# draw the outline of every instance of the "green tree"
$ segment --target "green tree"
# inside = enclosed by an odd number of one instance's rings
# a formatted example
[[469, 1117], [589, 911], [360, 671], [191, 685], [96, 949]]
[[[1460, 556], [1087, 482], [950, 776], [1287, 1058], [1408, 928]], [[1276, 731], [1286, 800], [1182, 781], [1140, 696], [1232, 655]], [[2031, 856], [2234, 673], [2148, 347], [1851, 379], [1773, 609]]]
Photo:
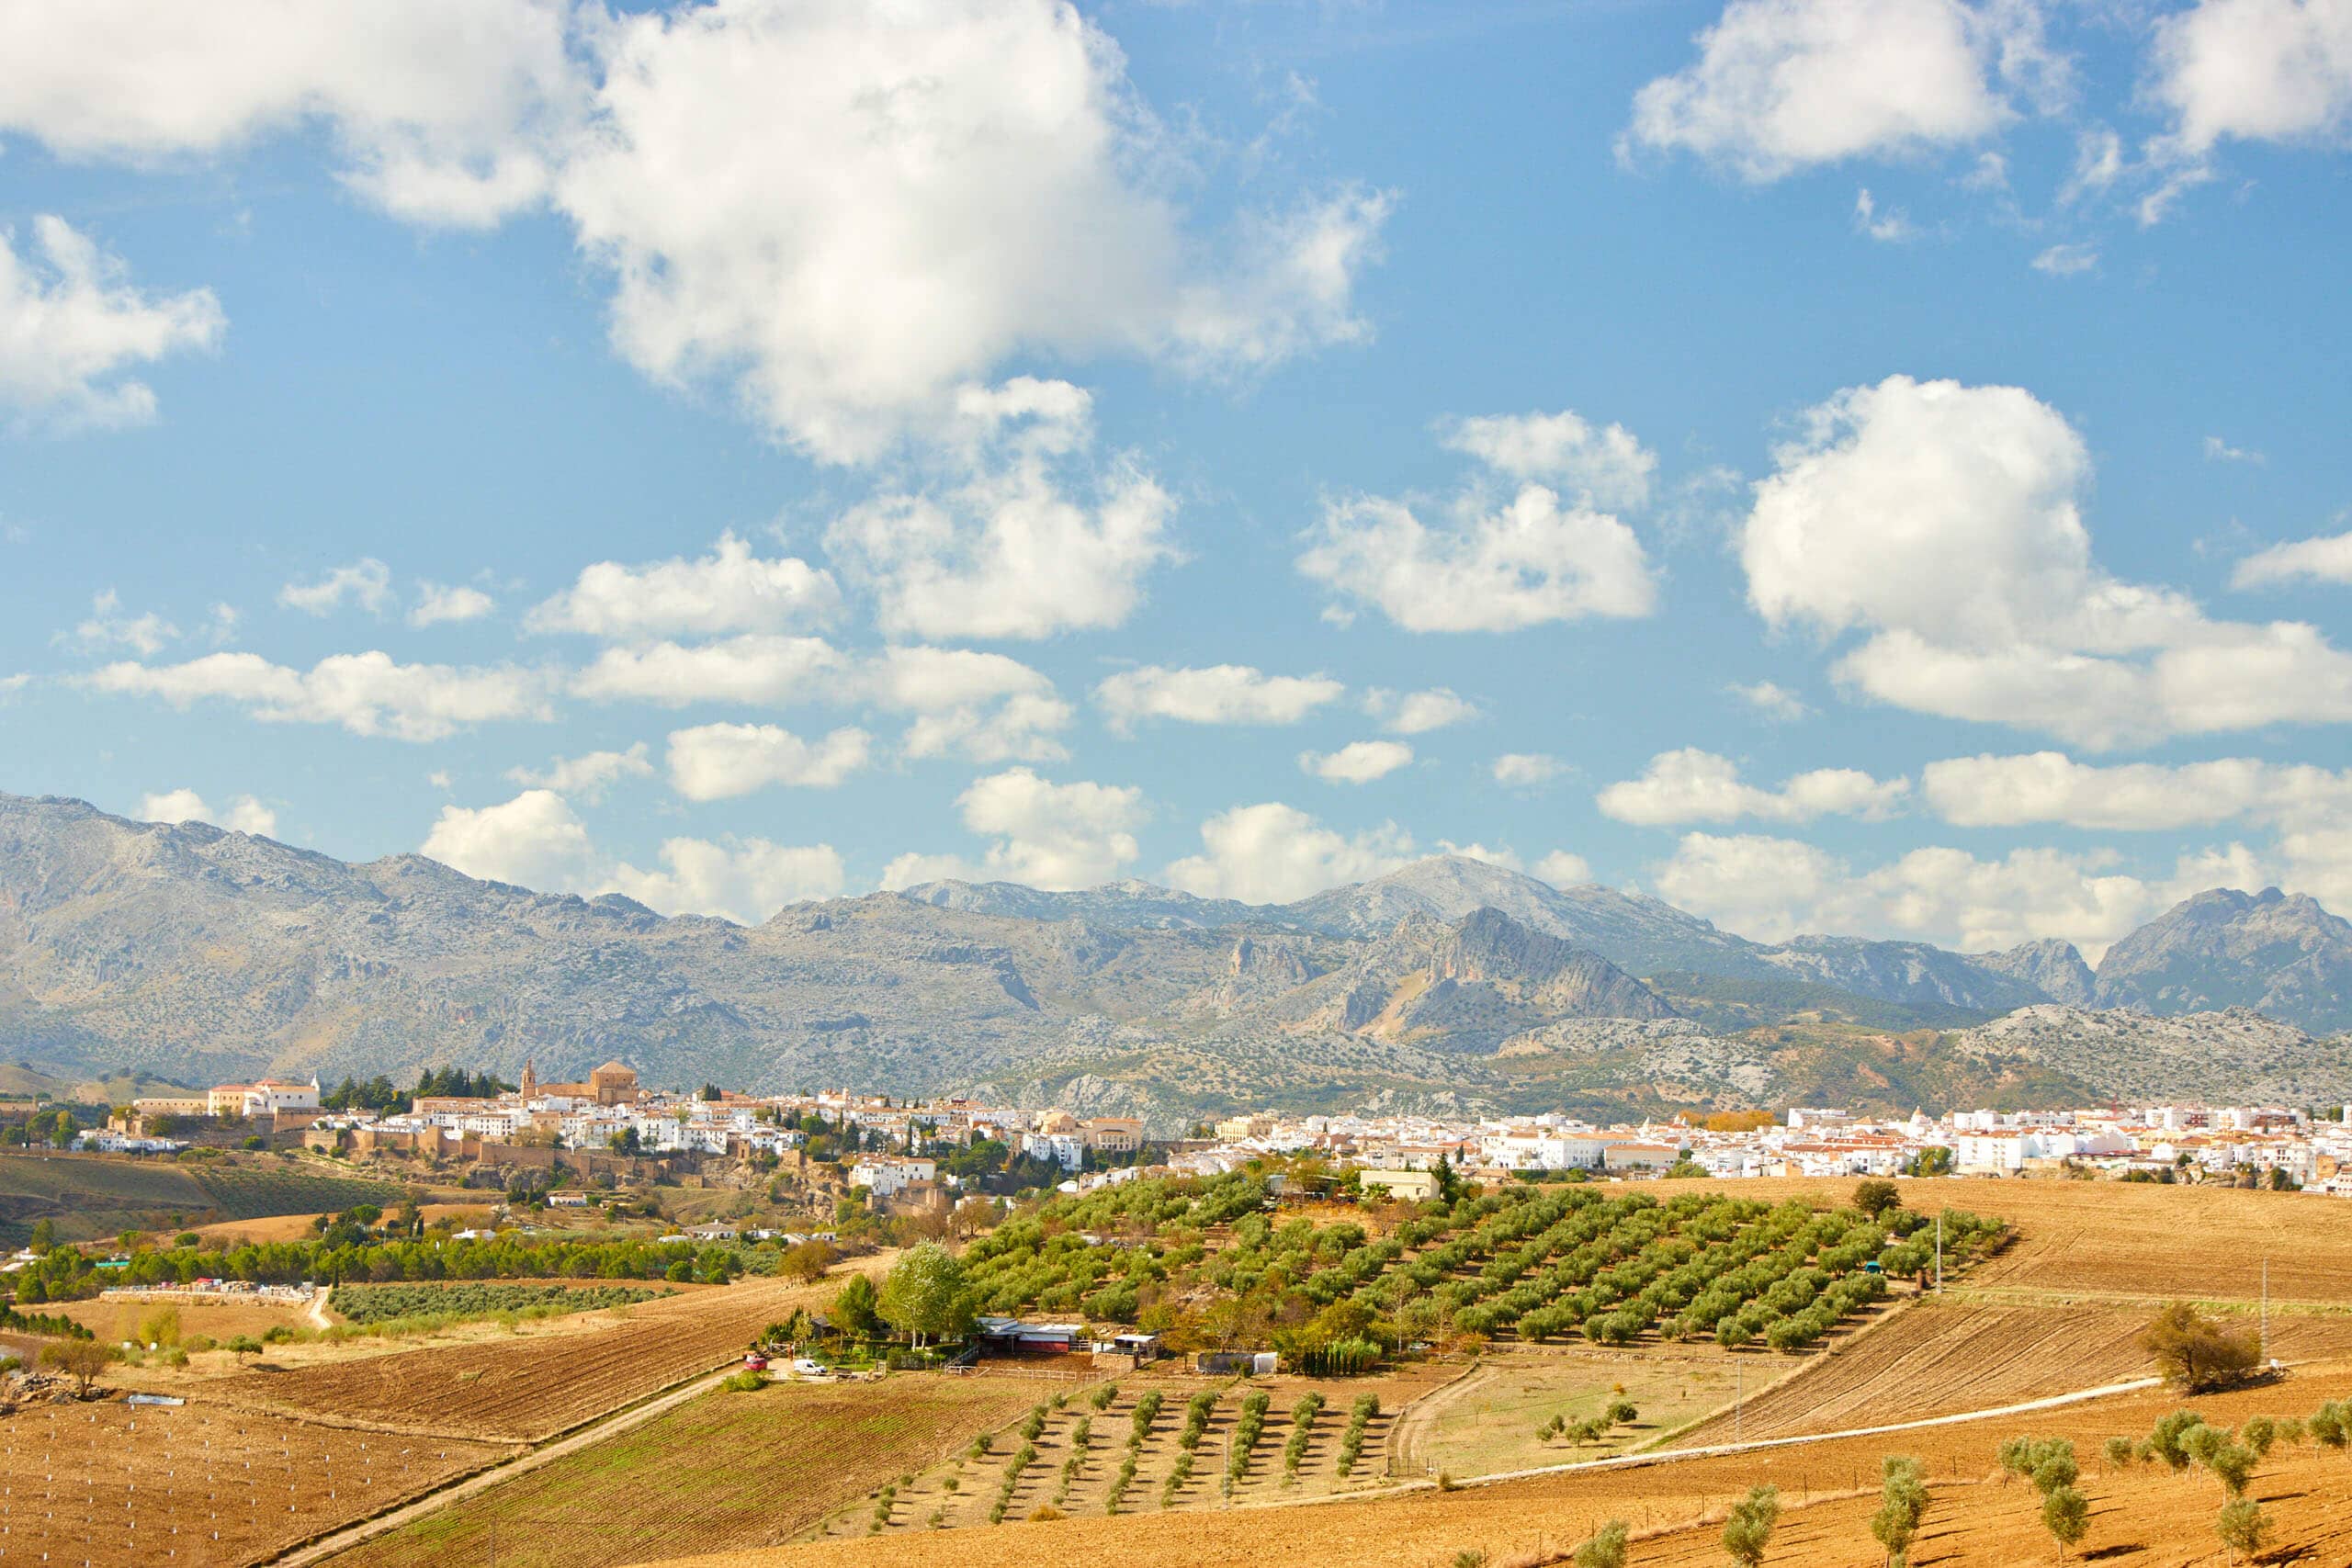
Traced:
[[926, 1243], [905, 1251], [892, 1269], [880, 1293], [877, 1307], [880, 1316], [921, 1345], [926, 1338], [959, 1338], [970, 1326], [973, 1314], [963, 1265], [953, 1253], [936, 1243]]
[[2227, 1495], [2233, 1498], [2243, 1495], [2258, 1461], [2257, 1457], [2250, 1448], [2236, 1441], [2224, 1441], [2200, 1456], [2201, 1461], [2222, 1484]]
[[93, 1382], [106, 1369], [119, 1358], [120, 1352], [114, 1345], [93, 1340], [69, 1339], [43, 1346], [39, 1356], [39, 1365], [54, 1370], [73, 1381], [77, 1397], [87, 1398]]
[[2263, 1514], [2258, 1504], [2251, 1498], [2239, 1497], [2224, 1505], [2217, 1517], [2215, 1529], [2233, 1563], [2240, 1552], [2250, 1559], [2262, 1549], [2269, 1535], [2270, 1522]]
[[1740, 1568], [1758, 1568], [1777, 1523], [1780, 1507], [1776, 1486], [1759, 1485], [1753, 1488], [1733, 1506], [1720, 1536], [1724, 1551]]
[[51, 1219], [43, 1216], [33, 1224], [28, 1246], [35, 1254], [44, 1255], [50, 1252], [55, 1245], [55, 1228]]
[[2061, 1485], [2045, 1495], [2041, 1514], [2044, 1524], [2057, 1544], [2062, 1562], [2067, 1550], [2080, 1541], [2087, 1531], [2090, 1506], [2087, 1498], [2072, 1485]]
[[2149, 1440], [2155, 1457], [2163, 1461], [2168, 1469], [2176, 1472], [2185, 1470], [2192, 1461], [2184, 1441], [2189, 1434], [2204, 1425], [2201, 1416], [2192, 1409], [2184, 1408], [2169, 1413], [2155, 1423]]
[[1875, 1220], [1891, 1210], [1902, 1207], [1901, 1192], [1894, 1182], [1882, 1179], [1861, 1181], [1856, 1188], [1852, 1200], [1852, 1205]]
[[1627, 1557], [1629, 1530], [1626, 1521], [1616, 1519], [1611, 1521], [1576, 1549], [1573, 1560], [1576, 1568], [1623, 1568]]
[[2240, 1380], [2253, 1371], [2261, 1352], [2253, 1334], [2233, 1334], [2187, 1303], [2173, 1303], [2163, 1308], [2143, 1334], [2142, 1341], [2165, 1378], [2190, 1393], [2219, 1388]]
[[2318, 1446], [2341, 1451], [2352, 1441], [2352, 1415], [2341, 1402], [2328, 1401], [2319, 1406], [2306, 1423], [2307, 1431]]
[[1872, 1536], [1886, 1549], [1888, 1568], [1905, 1568], [1910, 1547], [1928, 1506], [1929, 1498], [1919, 1461], [1905, 1456], [1888, 1455], [1882, 1460], [1883, 1486], [1880, 1506], [1870, 1520]]
[[831, 1315], [835, 1328], [843, 1334], [860, 1337], [871, 1336], [879, 1325], [877, 1293], [871, 1280], [861, 1273], [849, 1279], [834, 1297]]
[[2107, 1465], [2111, 1469], [2128, 1468], [2133, 1457], [2134, 1446], [2132, 1438], [2119, 1436], [2107, 1438], [2103, 1451]]

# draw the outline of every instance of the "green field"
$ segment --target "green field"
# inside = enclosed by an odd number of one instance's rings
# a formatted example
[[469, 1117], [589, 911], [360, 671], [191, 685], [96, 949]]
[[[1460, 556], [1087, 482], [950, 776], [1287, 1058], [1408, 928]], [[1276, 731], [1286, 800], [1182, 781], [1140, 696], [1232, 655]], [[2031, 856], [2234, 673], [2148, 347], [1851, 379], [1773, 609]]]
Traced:
[[553, 1313], [582, 1312], [631, 1304], [666, 1292], [641, 1286], [591, 1284], [469, 1281], [451, 1284], [416, 1283], [345, 1283], [335, 1286], [328, 1305], [351, 1322], [364, 1324], [425, 1316], [477, 1318], [537, 1309]]
[[215, 1222], [337, 1211], [362, 1202], [388, 1205], [398, 1201], [402, 1190], [395, 1184], [217, 1161], [195, 1168], [161, 1160], [85, 1155], [0, 1154], [0, 1244], [21, 1245], [38, 1220], [51, 1219], [62, 1241], [99, 1240], [128, 1229], [162, 1230]]

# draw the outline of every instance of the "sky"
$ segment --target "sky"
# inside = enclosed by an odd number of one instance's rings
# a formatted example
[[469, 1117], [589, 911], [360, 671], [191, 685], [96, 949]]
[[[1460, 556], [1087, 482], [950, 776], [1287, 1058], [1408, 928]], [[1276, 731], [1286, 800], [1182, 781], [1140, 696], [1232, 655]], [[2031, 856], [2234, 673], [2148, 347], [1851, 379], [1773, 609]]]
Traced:
[[1133, 876], [1204, 895], [1283, 901], [1442, 852], [1650, 892], [1759, 940], [1822, 931], [1989, 949], [2055, 936], [2097, 953], [2191, 891], [2278, 885], [2352, 912], [2352, 374], [2345, 257], [2352, 231], [2352, 0], [1745, 0], [1636, 4], [721, 0], [607, 8], [548, 0], [0, 2], [0, 791], [74, 796], [142, 820], [200, 819], [356, 861], [419, 850], [474, 875], [757, 922], [784, 904], [956, 875], [1068, 888]]

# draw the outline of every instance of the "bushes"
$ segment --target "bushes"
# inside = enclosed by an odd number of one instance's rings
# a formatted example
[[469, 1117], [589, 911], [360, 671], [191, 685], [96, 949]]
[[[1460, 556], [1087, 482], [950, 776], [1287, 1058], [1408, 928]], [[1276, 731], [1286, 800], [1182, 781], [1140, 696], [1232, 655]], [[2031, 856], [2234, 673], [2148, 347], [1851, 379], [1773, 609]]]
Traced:
[[1325, 1403], [1320, 1393], [1310, 1391], [1300, 1397], [1294, 1405], [1291, 1417], [1293, 1430], [1283, 1450], [1285, 1485], [1294, 1484], [1310, 1442], [1313, 1427]]
[[724, 1379], [718, 1386], [722, 1392], [734, 1393], [754, 1392], [767, 1385], [768, 1379], [763, 1372], [750, 1369], [744, 1369]]
[[1263, 1390], [1253, 1390], [1244, 1398], [1239, 1416], [1234, 1430], [1224, 1488], [1228, 1496], [1246, 1474], [1251, 1450], [1261, 1433], [1265, 1416], [1270, 1405], [1270, 1397]]
[[642, 1286], [606, 1285], [578, 1287], [552, 1284], [469, 1281], [455, 1285], [351, 1283], [338, 1284], [329, 1296], [329, 1306], [355, 1324], [370, 1325], [395, 1319], [432, 1317], [453, 1322], [546, 1308], [541, 1316], [628, 1305], [655, 1297], [657, 1291]]
[[1374, 1369], [1381, 1359], [1381, 1347], [1369, 1339], [1351, 1337], [1334, 1341], [1306, 1351], [1300, 1358], [1301, 1370], [1310, 1377], [1346, 1377], [1364, 1375]]
[[2166, 1381], [2190, 1393], [2228, 1386], [2253, 1372], [2262, 1350], [2251, 1333], [2234, 1334], [2185, 1303], [2173, 1303], [2162, 1310], [2144, 1331], [2141, 1340]]
[[1338, 1454], [1337, 1470], [1341, 1477], [1349, 1476], [1357, 1463], [1369, 1424], [1380, 1412], [1380, 1402], [1375, 1394], [1366, 1393], [1358, 1397], [1351, 1409], [1350, 1423], [1343, 1433]]

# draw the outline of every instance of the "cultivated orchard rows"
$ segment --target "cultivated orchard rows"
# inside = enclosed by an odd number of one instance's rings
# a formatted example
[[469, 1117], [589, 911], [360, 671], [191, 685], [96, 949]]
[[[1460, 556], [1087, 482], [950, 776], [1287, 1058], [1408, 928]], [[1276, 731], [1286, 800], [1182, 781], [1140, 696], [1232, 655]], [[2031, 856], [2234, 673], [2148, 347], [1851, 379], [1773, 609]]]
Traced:
[[[1732, 1348], [1758, 1340], [1779, 1349], [1800, 1349], [1885, 1292], [1886, 1276], [1924, 1276], [1936, 1267], [1931, 1220], [1898, 1208], [1821, 1210], [1796, 1199], [1775, 1205], [1694, 1190], [1661, 1200], [1645, 1190], [1611, 1196], [1593, 1186], [1526, 1184], [1418, 1207], [1378, 1236], [1363, 1223], [1270, 1215], [1263, 1181], [1242, 1173], [1208, 1181], [1145, 1180], [1053, 1202], [972, 1244], [966, 1270], [978, 1310], [1009, 1315], [1030, 1310], [1160, 1327], [1180, 1323], [1176, 1303], [1207, 1298], [1239, 1322], [1314, 1322], [1288, 1333], [1284, 1348], [1304, 1356], [1360, 1335], [1389, 1347], [1416, 1340], [1511, 1332], [1530, 1342], [1579, 1334], [1604, 1344], [1629, 1345], [1652, 1330], [1672, 1339], [1709, 1337]], [[2007, 1233], [2002, 1223], [1949, 1210], [1942, 1217], [1942, 1258], [1948, 1269], [1984, 1254]]]

